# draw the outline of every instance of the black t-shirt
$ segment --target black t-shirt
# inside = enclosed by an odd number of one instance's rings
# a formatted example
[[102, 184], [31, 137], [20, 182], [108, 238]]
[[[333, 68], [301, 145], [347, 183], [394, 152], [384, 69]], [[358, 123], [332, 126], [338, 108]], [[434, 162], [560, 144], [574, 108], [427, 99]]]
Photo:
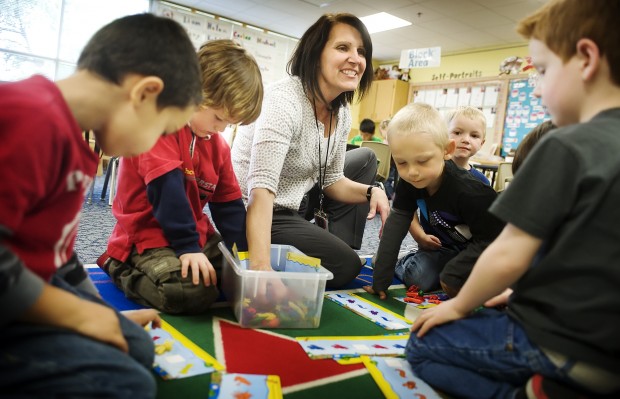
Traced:
[[542, 240], [543, 244], [529, 269], [515, 285], [509, 305], [509, 314], [523, 326], [531, 340], [539, 345], [581, 361], [585, 361], [620, 374], [620, 109], [612, 109], [599, 114], [589, 122], [559, 129], [541, 140], [527, 159], [508, 188], [489, 210], [507, 222]]
[[489, 205], [497, 198], [495, 191], [474, 177], [468, 172], [459, 168], [451, 161], [446, 161], [440, 187], [434, 195], [429, 196], [426, 189], [418, 189], [401, 179], [396, 188], [392, 211], [386, 222], [378, 250], [373, 275], [373, 287], [377, 290], [386, 290], [393, 276], [394, 268], [399, 249], [403, 239], [407, 233], [414, 213], [418, 208], [418, 204], [422, 204], [420, 221], [426, 233], [437, 236], [442, 242], [442, 246], [451, 246], [463, 251], [473, 241], [490, 243], [499, 233], [505, 224], [488, 212]]

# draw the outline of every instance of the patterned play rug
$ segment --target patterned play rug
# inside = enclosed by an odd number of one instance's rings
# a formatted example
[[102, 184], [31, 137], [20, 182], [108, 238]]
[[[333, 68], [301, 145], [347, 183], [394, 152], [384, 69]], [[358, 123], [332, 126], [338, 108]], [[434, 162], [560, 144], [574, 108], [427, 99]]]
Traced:
[[[383, 394], [363, 364], [359, 363], [342, 365], [332, 359], [311, 359], [294, 337], [332, 337], [380, 335], [406, 333], [407, 329], [389, 330], [331, 300], [324, 299], [320, 325], [317, 329], [249, 329], [240, 327], [236, 322], [232, 309], [221, 304], [202, 316], [176, 316], [162, 315], [163, 319], [175, 328], [189, 340], [218, 360], [229, 373], [272, 374], [280, 377], [284, 397], [293, 399], [326, 397], [353, 398], [382, 398]], [[207, 397], [211, 381], [211, 373], [186, 378], [164, 381], [158, 377], [158, 398]], [[367, 270], [362, 272], [361, 280], [352, 284], [353, 288], [341, 291], [332, 291], [328, 293], [341, 293], [345, 296], [354, 293], [365, 301], [376, 303], [398, 316], [415, 317], [411, 307], [393, 297], [402, 297], [407, 293], [403, 286], [395, 286], [389, 291], [390, 299], [382, 301], [358, 288], [368, 283], [371, 273]], [[128, 299], [116, 288], [105, 273], [96, 266], [87, 270], [104, 299], [120, 310], [135, 309], [141, 307]]]

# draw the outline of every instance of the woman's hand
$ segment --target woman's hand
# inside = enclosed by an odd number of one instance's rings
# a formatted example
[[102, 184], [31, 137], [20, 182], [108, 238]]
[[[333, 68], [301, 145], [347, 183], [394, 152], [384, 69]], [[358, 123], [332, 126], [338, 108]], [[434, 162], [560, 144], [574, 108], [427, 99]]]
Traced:
[[369, 220], [374, 218], [377, 212], [380, 214], [381, 220], [381, 226], [379, 236], [381, 236], [383, 227], [388, 216], [390, 212], [390, 205], [387, 196], [383, 190], [378, 187], [374, 187], [371, 191], [370, 206], [369, 212], [366, 218]]

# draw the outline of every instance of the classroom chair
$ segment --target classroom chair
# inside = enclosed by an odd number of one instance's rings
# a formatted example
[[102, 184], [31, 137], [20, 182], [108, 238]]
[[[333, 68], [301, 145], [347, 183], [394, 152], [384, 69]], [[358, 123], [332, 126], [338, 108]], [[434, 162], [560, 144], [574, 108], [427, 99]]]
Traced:
[[372, 150], [375, 154], [378, 162], [377, 177], [377, 181], [383, 182], [387, 180], [389, 175], [391, 158], [391, 152], [388, 145], [384, 143], [379, 142], [367, 141], [361, 141], [361, 147], [366, 147]]
[[512, 162], [500, 162], [498, 166], [496, 174], [497, 174], [495, 181], [495, 190], [499, 192], [504, 190], [513, 179], [512, 166]]

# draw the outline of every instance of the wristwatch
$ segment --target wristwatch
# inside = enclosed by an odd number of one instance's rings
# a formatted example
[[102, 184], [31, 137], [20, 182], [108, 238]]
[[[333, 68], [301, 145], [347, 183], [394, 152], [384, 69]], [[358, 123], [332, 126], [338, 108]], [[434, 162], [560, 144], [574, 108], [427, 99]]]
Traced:
[[375, 185], [369, 185], [366, 194], [367, 201], [369, 202], [371, 201], [372, 193], [372, 189], [378, 186]]

